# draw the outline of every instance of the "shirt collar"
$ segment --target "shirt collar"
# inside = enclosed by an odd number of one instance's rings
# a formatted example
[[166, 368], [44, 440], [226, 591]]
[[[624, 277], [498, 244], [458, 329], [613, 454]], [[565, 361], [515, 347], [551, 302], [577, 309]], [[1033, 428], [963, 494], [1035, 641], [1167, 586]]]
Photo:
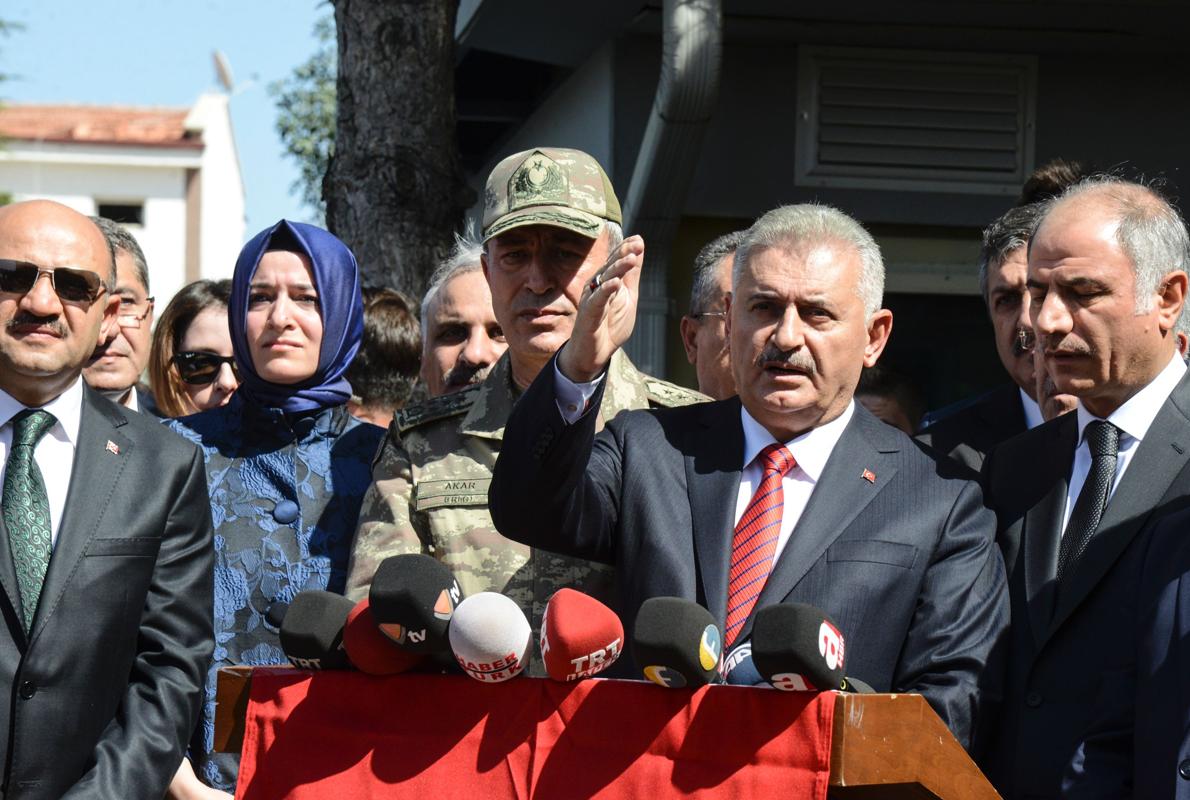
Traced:
[[[1182, 378], [1188, 368], [1180, 355], [1175, 352], [1168, 365], [1149, 383], [1108, 416], [1107, 420], [1123, 432], [1139, 441], [1143, 439], [1161, 407]], [[1098, 418], [1087, 411], [1080, 400], [1077, 406], [1079, 440], [1081, 444], [1087, 425]]]
[[[73, 446], [77, 445], [80, 423], [83, 392], [83, 382], [80, 375], [62, 394], [40, 407], [54, 416], [57, 421], [50, 429], [49, 434], [61, 439], [63, 438]], [[0, 388], [0, 427], [8, 424], [15, 415], [27, 407]]]
[[1028, 396], [1024, 391], [1018, 387], [1018, 391], [1021, 399], [1023, 412], [1027, 430], [1030, 430], [1042, 424], [1044, 421], [1042, 413], [1038, 403]]
[[[841, 415], [826, 424], [813, 428], [797, 437], [784, 443], [793, 455], [797, 465], [813, 482], [817, 482], [834, 448], [854, 413], [854, 401], [850, 401]], [[741, 421], [744, 434], [744, 453], [743, 468], [747, 468], [764, 448], [777, 441], [764, 427], [751, 416], [741, 404]]]

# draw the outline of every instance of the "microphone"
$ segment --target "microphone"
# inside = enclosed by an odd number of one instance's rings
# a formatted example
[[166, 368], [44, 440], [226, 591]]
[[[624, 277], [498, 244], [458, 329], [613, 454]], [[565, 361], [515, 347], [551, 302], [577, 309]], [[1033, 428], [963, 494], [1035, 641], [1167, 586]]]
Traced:
[[321, 590], [307, 590], [296, 594], [280, 623], [279, 634], [281, 647], [287, 658], [295, 667], [314, 670], [332, 670], [347, 669], [349, 665], [346, 652], [343, 648], [343, 628], [354, 604], [343, 596]]
[[632, 647], [634, 661], [643, 669], [644, 677], [667, 688], [696, 687], [722, 682], [718, 669], [722, 651], [722, 635], [710, 612], [695, 602], [673, 597], [653, 597], [642, 603], [636, 617]]
[[342, 642], [350, 663], [362, 672], [381, 676], [402, 673], [416, 666], [423, 660], [424, 656], [402, 650], [378, 629], [370, 608], [370, 601], [366, 598], [357, 603], [348, 615], [343, 631]]
[[562, 588], [553, 594], [548, 601], [542, 623], [540, 638], [540, 648], [547, 673], [553, 680], [565, 682], [574, 681], [598, 674], [615, 662], [622, 651], [624, 635], [622, 623], [616, 614], [603, 603], [581, 592], [568, 588]]
[[776, 688], [786, 691], [816, 691], [844, 688], [845, 639], [836, 625], [822, 610], [806, 604], [789, 603], [765, 607], [756, 612], [751, 635], [752, 655], [757, 671]]
[[382, 560], [374, 576], [369, 593], [371, 611], [381, 631], [399, 647], [411, 653], [423, 654], [448, 649], [447, 631], [454, 611], [462, 597], [461, 590], [450, 569], [430, 556], [423, 554], [404, 554]]
[[457, 662], [469, 676], [481, 682], [494, 683], [506, 681], [520, 674], [527, 664], [532, 635], [529, 623], [519, 606], [511, 599], [495, 592], [481, 592], [465, 599], [456, 608], [448, 630], [449, 643]]
[[733, 648], [727, 655], [724, 660], [723, 672], [725, 681], [728, 685], [759, 686], [771, 688], [771, 684], [758, 671], [753, 660], [751, 640], [745, 640]]

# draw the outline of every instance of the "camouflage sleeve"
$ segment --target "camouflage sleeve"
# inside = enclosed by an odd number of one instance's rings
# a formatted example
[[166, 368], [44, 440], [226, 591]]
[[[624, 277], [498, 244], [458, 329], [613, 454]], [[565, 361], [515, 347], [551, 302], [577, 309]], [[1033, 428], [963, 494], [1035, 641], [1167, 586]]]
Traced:
[[350, 599], [358, 601], [367, 595], [374, 575], [381, 561], [393, 555], [426, 552], [426, 548], [411, 519], [411, 512], [414, 490], [409, 456], [398, 434], [390, 429], [373, 463], [373, 481], [364, 498], [349, 563], [345, 595]]

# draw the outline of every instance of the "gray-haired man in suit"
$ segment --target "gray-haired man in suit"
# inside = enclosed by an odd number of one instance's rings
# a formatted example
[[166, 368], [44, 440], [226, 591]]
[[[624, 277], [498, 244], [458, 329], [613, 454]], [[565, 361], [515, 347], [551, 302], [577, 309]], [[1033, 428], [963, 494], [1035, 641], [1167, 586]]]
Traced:
[[47, 201], [31, 201], [0, 208], [0, 465], [4, 465], [0, 525], [0, 762], [4, 769], [0, 794], [12, 798], [161, 798], [179, 763], [196, 718], [201, 686], [212, 650], [212, 533], [203, 464], [198, 450], [147, 417], [117, 406], [86, 386], [80, 377], [84, 364], [118, 319], [114, 254], [96, 224], [67, 207]]
[[1003, 564], [993, 541], [994, 519], [983, 506], [979, 487], [956, 473], [964, 468], [929, 454], [906, 435], [876, 419], [852, 400], [862, 367], [876, 364], [892, 328], [892, 313], [881, 308], [884, 268], [875, 241], [857, 222], [829, 206], [802, 205], [774, 209], [752, 225], [737, 251], [726, 322], [738, 397], [684, 408], [622, 414], [595, 436], [594, 415], [608, 362], [632, 332], [644, 246], [639, 236], [625, 240], [612, 264], [585, 291], [573, 336], [520, 400], [509, 420], [489, 496], [493, 518], [501, 533], [531, 544], [617, 565], [618, 612], [630, 628], [640, 605], [651, 596], [675, 596], [697, 601], [713, 613], [729, 646], [749, 639], [755, 609], [782, 602], [813, 603], [835, 618], [847, 640], [845, 671], [882, 691], [921, 692], [963, 742], [970, 741], [980, 701], [980, 679], [991, 649], [1008, 622]]
[[1185, 299], [1190, 241], [1179, 213], [1149, 188], [1115, 178], [1097, 178], [1075, 185], [1048, 205], [1027, 253], [1030, 314], [1044, 366], [1059, 391], [1079, 397], [1077, 409], [998, 446], [983, 465], [988, 500], [998, 516], [1000, 541], [1008, 571], [1012, 612], [1007, 680], [1000, 730], [986, 767], [1005, 798], [1059, 797], [1061, 778], [1098, 708], [1123, 686], [1127, 649], [1111, 637], [1126, 638], [1133, 624], [1125, 603], [1135, 595], [1146, 542], [1145, 525], [1156, 510], [1168, 511], [1190, 500], [1190, 380], [1176, 346], [1175, 328]]

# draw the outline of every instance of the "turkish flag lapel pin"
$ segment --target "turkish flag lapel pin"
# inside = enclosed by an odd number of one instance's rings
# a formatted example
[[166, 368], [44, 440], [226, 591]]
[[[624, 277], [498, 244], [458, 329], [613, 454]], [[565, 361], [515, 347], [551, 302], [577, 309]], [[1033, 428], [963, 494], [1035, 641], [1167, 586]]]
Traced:
[[861, 477], [869, 483], [874, 484], [876, 480], [876, 474], [870, 470], [865, 468], [861, 473]]
[[119, 447], [114, 441], [108, 440], [106, 444], [106, 450], [114, 455], [119, 455]]

